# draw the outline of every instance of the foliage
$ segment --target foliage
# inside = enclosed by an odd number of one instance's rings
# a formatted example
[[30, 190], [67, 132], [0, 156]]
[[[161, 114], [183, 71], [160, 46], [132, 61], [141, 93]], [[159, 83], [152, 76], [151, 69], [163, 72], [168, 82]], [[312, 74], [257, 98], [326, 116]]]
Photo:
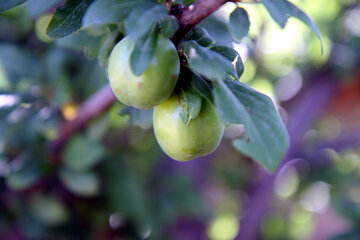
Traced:
[[[181, 73], [177, 89], [183, 105], [181, 118], [187, 124], [199, 114], [199, 96], [205, 98], [215, 105], [219, 114], [230, 125], [218, 152], [185, 164], [172, 161], [165, 156], [159, 147], [150, 128], [152, 124], [152, 110], [143, 111], [117, 103], [102, 115], [91, 121], [69, 140], [61, 152], [54, 154], [51, 146], [63, 124], [77, 116], [82, 103], [108, 82], [106, 72], [109, 55], [115, 44], [129, 34], [137, 42], [131, 57], [132, 71], [139, 76], [146, 69], [152, 56], [154, 43], [159, 36], [169, 38], [180, 28], [175, 17], [169, 15], [164, 1], [141, 0], [47, 1], [39, 0], [17, 1], [8, 0], [0, 3], [0, 63], [0, 205], [4, 211], [0, 212], [0, 239], [8, 239], [19, 234], [26, 239], [111, 239], [117, 236], [126, 239], [186, 239], [186, 230], [191, 229], [216, 240], [223, 226], [238, 226], [237, 220], [247, 199], [248, 184], [254, 182], [256, 167], [246, 157], [247, 155], [270, 171], [275, 171], [284, 157], [289, 145], [289, 138], [283, 120], [288, 118], [280, 102], [292, 98], [306, 81], [300, 71], [309, 71], [325, 65], [341, 76], [356, 69], [360, 47], [358, 41], [359, 31], [353, 26], [344, 28], [342, 24], [359, 7], [352, 1], [329, 1], [326, 10], [321, 4], [310, 1], [261, 0], [258, 4], [229, 3], [220, 11], [210, 16], [188, 33], [178, 47], [181, 63]], [[334, 158], [335, 164], [315, 166], [311, 162], [318, 157], [307, 155], [313, 145], [305, 139], [306, 145], [299, 147], [299, 155], [310, 162], [281, 176], [291, 176], [282, 181], [296, 187], [286, 195], [279, 194], [280, 185], [275, 187], [277, 199], [262, 222], [261, 234], [264, 239], [303, 239], [310, 234], [313, 212], [303, 207], [305, 193], [316, 181], [331, 184], [330, 194], [335, 206], [353, 225], [353, 229], [334, 239], [351, 238], [358, 235], [357, 228], [359, 220], [357, 193], [356, 160], [344, 160], [348, 165], [338, 163], [350, 154], [345, 152]], [[37, 29], [51, 37], [45, 42], [34, 30], [34, 23], [43, 15], [52, 15], [52, 20]], [[297, 5], [309, 12], [320, 27], [323, 43], [319, 44], [320, 33], [313, 21]], [[288, 17], [296, 18], [306, 24], [315, 34], [311, 35], [305, 27]], [[190, 5], [193, 1], [177, 0], [172, 3]], [[295, 84], [280, 91], [281, 87], [293, 81], [301, 86]], [[313, 189], [327, 189], [321, 183]], [[278, 210], [285, 202], [289, 208]], [[282, 29], [269, 21], [270, 16]], [[302, 169], [311, 169], [303, 177]], [[359, 157], [355, 149], [350, 155]], [[228, 233], [240, 230], [234, 227]], [[319, 134], [317, 141], [323, 141]]]
[[[49, 37], [56, 38], [65, 37], [84, 26], [82, 34], [87, 34], [95, 29], [99, 29], [97, 36], [103, 36], [97, 46], [87, 46], [91, 48], [104, 49], [112, 48], [104, 38], [115, 35], [128, 35], [136, 42], [130, 57], [131, 68], [134, 74], [139, 76], [145, 71], [154, 53], [159, 32], [170, 36], [169, 31], [174, 33], [178, 25], [169, 19], [166, 7], [153, 1], [132, 1], [122, 0], [107, 2], [100, 0], [94, 2], [85, 0], [83, 1], [67, 1], [61, 6], [57, 8], [46, 30]], [[240, 56], [231, 48], [219, 45], [211, 39], [206, 29], [196, 28], [188, 34], [180, 47], [183, 51], [190, 69], [201, 76], [207, 81], [223, 81], [229, 74], [235, 82], [240, 79], [243, 72], [243, 65]], [[312, 21], [300, 10], [288, 1], [262, 1], [272, 17], [281, 27], [285, 27], [288, 17], [293, 16], [298, 18], [310, 26], [320, 39], [319, 31]], [[266, 151], [268, 161], [258, 155], [256, 148], [237, 148], [261, 163], [268, 169], [273, 171], [282, 159], [288, 147], [288, 138], [279, 137], [282, 139], [273, 151]], [[248, 34], [250, 23], [248, 14], [244, 8], [236, 8], [230, 15], [230, 20], [227, 27], [229, 36], [233, 37], [235, 41], [239, 42]], [[267, 105], [271, 115], [276, 117], [266, 120], [259, 117], [257, 124], [283, 124], [271, 103]], [[246, 126], [245, 130], [246, 134], [251, 140], [254, 145], [262, 145], [262, 140], [249, 130], [251, 126]], [[274, 136], [284, 136], [286, 131], [284, 126], [276, 128]], [[217, 107], [219, 112], [225, 113], [232, 110], [219, 105]], [[106, 49], [100, 55], [95, 49], [94, 55], [98, 55], [102, 59], [106, 59]], [[244, 104], [242, 98], [233, 103], [239, 107]], [[253, 97], [261, 99], [262, 95], [254, 90]], [[29, 2], [32, 8], [42, 3], [34, 2]], [[247, 94], [247, 91], [237, 91], [233, 94]], [[250, 123], [239, 119], [240, 123], [247, 125]], [[263, 109], [253, 108], [253, 112], [259, 112]], [[186, 104], [192, 105], [192, 101], [186, 101]], [[232, 67], [234, 60], [236, 68]], [[266, 126], [268, 130], [272, 126]], [[114, 41], [111, 37], [110, 43]], [[90, 42], [86, 40], [81, 42]], [[224, 93], [226, 98], [228, 94]]]

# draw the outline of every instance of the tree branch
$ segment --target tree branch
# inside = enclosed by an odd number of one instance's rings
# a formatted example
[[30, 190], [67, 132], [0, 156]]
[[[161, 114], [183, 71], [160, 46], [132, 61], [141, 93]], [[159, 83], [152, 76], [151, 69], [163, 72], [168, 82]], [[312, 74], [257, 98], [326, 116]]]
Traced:
[[192, 29], [203, 20], [218, 9], [227, 2], [235, 2], [228, 0], [198, 0], [193, 4], [186, 8], [185, 8], [176, 16], [178, 20], [179, 26], [178, 30], [175, 33], [171, 38], [171, 39], [175, 46], [177, 46], [189, 31]]
[[50, 143], [50, 148], [52, 152], [56, 154], [56, 153], [60, 152], [67, 139], [71, 137], [74, 133], [81, 129], [86, 123], [106, 110], [115, 102], [116, 98], [112, 91], [112, 90], [109, 84], [107, 84], [101, 89], [84, 102], [80, 107], [75, 119], [71, 121], [64, 122], [60, 128], [57, 138]]
[[[89, 121], [107, 110], [116, 100], [116, 99], [111, 89], [110, 85], [106, 85], [87, 100], [80, 106], [77, 116], [74, 120], [63, 123], [59, 130], [57, 138], [50, 143], [50, 148], [55, 157], [61, 150], [68, 138], [78, 131]], [[171, 39], [176, 47], [188, 32], [208, 16], [230, 0], [198, 0], [191, 6], [183, 8], [176, 16], [178, 18], [179, 28]]]

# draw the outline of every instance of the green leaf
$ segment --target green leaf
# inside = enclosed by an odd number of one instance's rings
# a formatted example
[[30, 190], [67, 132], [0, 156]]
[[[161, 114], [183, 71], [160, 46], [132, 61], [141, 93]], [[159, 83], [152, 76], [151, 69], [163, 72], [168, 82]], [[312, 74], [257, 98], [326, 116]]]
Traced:
[[196, 0], [182, 0], [181, 3], [182, 1], [183, 5], [188, 6], [194, 3]]
[[239, 54], [232, 48], [225, 46], [214, 46], [210, 48], [210, 49], [219, 53], [230, 61], [234, 62], [235, 60], [235, 69], [237, 74], [237, 78], [240, 78], [244, 71], [244, 66], [241, 58]]
[[181, 105], [180, 116], [185, 124], [188, 125], [192, 119], [194, 119], [199, 115], [201, 108], [202, 99], [201, 95], [198, 94], [197, 91], [190, 86], [184, 89], [182, 89], [179, 95], [179, 100]]
[[191, 72], [191, 84], [194, 89], [203, 97], [210, 101], [211, 102], [213, 102], [212, 90], [209, 84], [210, 83], [207, 83], [205, 79], [204, 79], [199, 75], [193, 72]]
[[102, 38], [101, 36], [95, 36], [89, 35], [87, 31], [82, 30], [75, 33], [60, 39], [57, 39], [56, 42], [55, 42], [57, 46], [63, 47], [75, 50], [82, 50], [89, 56], [94, 58], [97, 56], [100, 49], [101, 48]]
[[214, 94], [215, 102], [217, 109], [224, 120], [230, 123], [241, 124], [245, 124], [245, 132], [241, 139], [234, 140], [233, 145], [237, 149], [261, 164], [270, 171], [275, 171], [277, 167], [283, 158], [289, 146], [289, 137], [286, 129], [273, 103], [270, 98], [258, 92], [244, 84], [238, 81], [225, 80], [221, 82], [215, 82]]
[[91, 4], [86, 13], [83, 19], [83, 26], [101, 25], [110, 23], [114, 23], [119, 22], [125, 19], [128, 15], [133, 7], [139, 5], [141, 1], [135, 0], [98, 0]]
[[234, 41], [232, 36], [229, 30], [228, 23], [213, 15], [211, 15], [208, 17], [199, 24], [199, 27], [202, 27], [206, 29], [206, 30], [218, 45], [225, 45], [223, 46], [233, 47], [233, 43]]
[[[243, 66], [242, 61], [238, 53], [232, 48], [225, 46], [214, 46], [209, 49], [217, 52], [232, 62], [236, 61], [233, 67], [229, 69], [228, 73], [236, 79], [240, 79], [239, 78], [242, 74], [244, 70]], [[240, 75], [238, 74], [239, 72], [240, 74]]]
[[195, 41], [199, 44], [205, 47], [206, 47], [214, 43], [215, 41], [208, 33], [205, 28], [197, 27], [196, 27], [190, 31], [185, 37], [184, 40], [186, 41], [193, 40]]
[[99, 141], [103, 138], [106, 137], [107, 132], [109, 128], [109, 120], [110, 114], [105, 114], [102, 116], [100, 116], [91, 121], [87, 126], [87, 128], [86, 135], [91, 139], [96, 140], [94, 141]]
[[76, 195], [84, 197], [92, 197], [98, 195], [98, 194], [100, 190], [100, 180], [98, 176], [94, 173], [92, 172], [78, 172], [72, 171], [68, 169], [61, 169], [59, 173], [60, 179], [67, 189]]
[[129, 115], [129, 124], [133, 125], [146, 129], [150, 128], [152, 125], [152, 118], [153, 110], [142, 110], [128, 106], [125, 106], [119, 113], [120, 116]]
[[77, 135], [70, 140], [67, 144], [64, 150], [64, 162], [67, 167], [72, 170], [77, 171], [83, 171], [87, 170], [91, 168], [100, 161], [105, 152], [105, 150], [100, 144], [95, 141], [80, 135]]
[[25, 190], [41, 178], [40, 167], [41, 159], [39, 162], [38, 156], [33, 155], [29, 153], [26, 153], [19, 156], [13, 160], [9, 175], [5, 178], [7, 186], [11, 189], [16, 190]]
[[204, 76], [210, 80], [220, 80], [220, 81], [224, 79], [226, 75], [225, 75], [232, 67], [232, 63], [227, 59], [220, 54], [205, 47], [201, 46], [194, 41], [188, 41], [184, 43], [185, 47], [185, 51], [187, 52], [189, 61], [189, 65], [192, 70]]
[[233, 62], [238, 55], [238, 53], [233, 49], [229, 47], [225, 46], [214, 46], [210, 47], [210, 50], [214, 51], [219, 53], [230, 61]]
[[287, 22], [288, 16], [288, 5], [285, 0], [261, 0], [261, 2], [265, 7], [269, 13], [273, 20], [279, 24], [281, 28], [284, 28]]
[[179, 26], [177, 19], [173, 16], [166, 16], [163, 21], [161, 29], [161, 33], [164, 38], [170, 38], [177, 30]]
[[[149, 218], [147, 208], [147, 195], [143, 194], [147, 191], [143, 189], [144, 185], [139, 182], [139, 176], [132, 171], [124, 162], [119, 159], [112, 158], [105, 162], [102, 168], [102, 174], [104, 181], [104, 196], [107, 206], [111, 212], [121, 212], [121, 215], [128, 219], [136, 219], [136, 221], [148, 223]], [[133, 238], [137, 240], [142, 238]]]
[[105, 41], [102, 44], [99, 50], [97, 57], [98, 61], [101, 66], [104, 66], [108, 60], [109, 57], [111, 53], [111, 51], [116, 43], [117, 37], [118, 37], [118, 33], [116, 32], [114, 32], [112, 33], [106, 37]]
[[133, 72], [135, 75], [139, 76], [145, 71], [149, 64], [154, 54], [155, 50], [156, 46], [157, 48], [158, 31], [157, 26], [154, 26], [152, 30], [146, 35], [136, 40], [135, 45], [130, 56], [130, 62], [131, 68]]
[[320, 32], [313, 20], [310, 19], [303, 11], [298, 8], [293, 4], [291, 2], [287, 1], [288, 6], [290, 15], [297, 18], [307, 25], [316, 35], [319, 40], [321, 44], [321, 50], [323, 53], [323, 45]]
[[28, 0], [26, 5], [27, 9], [27, 13], [28, 12], [30, 16], [36, 16], [44, 12], [55, 5], [56, 4], [60, 2], [62, 0]]
[[39, 60], [37, 56], [28, 51], [28, 49], [22, 48], [14, 44], [4, 43], [0, 43], [0, 60], [2, 65], [4, 69], [5, 74], [9, 79], [13, 83], [17, 83], [24, 79], [35, 80], [39, 79], [41, 75], [41, 65]]
[[33, 216], [39, 221], [43, 224], [49, 226], [56, 226], [64, 223], [68, 220], [69, 216], [66, 207], [60, 202], [56, 199], [48, 196], [38, 196], [31, 200], [30, 206], [30, 210]]
[[236, 8], [230, 15], [229, 24], [229, 28], [232, 35], [234, 39], [235, 40], [239, 42], [241, 41], [243, 37], [247, 36], [248, 32], [249, 32], [250, 24], [249, 17], [245, 9], [241, 8]]
[[0, 3], [0, 12], [7, 10], [21, 4], [27, 0], [1, 0]]
[[125, 22], [125, 27], [127, 31], [128, 35], [130, 35], [133, 39], [137, 39], [147, 34], [153, 27], [156, 24], [164, 18], [164, 17], [168, 15], [166, 7], [162, 5], [156, 5], [148, 10], [148, 5], [144, 5], [145, 9], [141, 8], [138, 8], [138, 10], [132, 11], [130, 15], [127, 18]]
[[47, 29], [47, 36], [54, 38], [61, 38], [66, 36], [78, 30], [82, 25], [82, 19], [88, 7], [92, 2], [94, 0], [68, 0], [62, 7], [58, 7]]
[[316, 35], [320, 41], [321, 45], [322, 52], [323, 50], [323, 44], [321, 38], [320, 32], [316, 25], [305, 13], [290, 2], [286, 0], [261, 0], [261, 2], [266, 8], [270, 15], [273, 19], [275, 21], [283, 28], [284, 28], [287, 22], [288, 17], [292, 16], [297, 18], [306, 24]]
[[240, 56], [241, 55], [238, 55], [235, 65], [235, 67], [237, 74], [239, 78], [241, 77], [244, 71], [244, 65]]

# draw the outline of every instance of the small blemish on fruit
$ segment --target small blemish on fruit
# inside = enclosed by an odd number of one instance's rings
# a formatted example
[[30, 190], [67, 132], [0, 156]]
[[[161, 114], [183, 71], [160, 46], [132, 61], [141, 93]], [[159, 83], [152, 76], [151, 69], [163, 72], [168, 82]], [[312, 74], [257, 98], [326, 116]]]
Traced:
[[180, 106], [181, 104], [181, 100], [179, 96], [177, 96], [177, 99]]
[[248, 136], [246, 139], [247, 144], [248, 143], [250, 142], [250, 138]]
[[121, 90], [118, 88], [116, 88], [115, 91], [120, 94], [121, 94]]
[[137, 86], [140, 90], [142, 87], [142, 83], [138, 82], [137, 85]]
[[171, 77], [171, 80], [176, 80], [177, 79], [177, 75], [173, 74]]

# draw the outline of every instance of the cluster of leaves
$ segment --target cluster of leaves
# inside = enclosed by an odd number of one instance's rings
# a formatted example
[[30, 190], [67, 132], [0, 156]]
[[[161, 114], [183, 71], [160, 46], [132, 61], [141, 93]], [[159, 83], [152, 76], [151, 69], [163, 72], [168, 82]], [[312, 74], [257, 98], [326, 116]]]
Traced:
[[[151, 131], [145, 131], [134, 128], [128, 128], [125, 123], [127, 119], [119, 117], [116, 114], [121, 105], [116, 103], [107, 114], [96, 119], [88, 124], [83, 132], [75, 135], [66, 145], [60, 156], [63, 161], [58, 165], [48, 143], [55, 138], [66, 111], [86, 99], [107, 82], [105, 71], [95, 60], [90, 60], [75, 51], [69, 51], [62, 43], [44, 44], [34, 38], [33, 29], [25, 29], [19, 35], [15, 34], [11, 37], [22, 43], [0, 43], [0, 175], [0, 204], [3, 209], [0, 214], [0, 239], [9, 239], [16, 237], [27, 239], [90, 239], [111, 239], [117, 236], [132, 239], [144, 238], [146, 231], [151, 228], [153, 239], [166, 239], [166, 224], [174, 221], [184, 213], [199, 218], [204, 218], [205, 207], [199, 208], [201, 200], [188, 179], [182, 176], [157, 174], [155, 167], [159, 162], [162, 156]], [[0, 18], [0, 27], [4, 26], [4, 20], [16, 16], [11, 22], [11, 26], [19, 24], [24, 9], [19, 9]], [[155, 197], [152, 192], [158, 192]]]
[[[49, 156], [47, 143], [54, 138], [67, 103], [78, 104], [107, 82], [104, 69], [95, 61], [84, 58], [81, 54], [66, 49], [83, 49], [88, 56], [97, 58], [103, 66], [106, 62], [107, 56], [115, 43], [126, 34], [125, 25], [126, 18], [116, 19], [121, 14], [126, 14], [131, 10], [121, 11], [121, 3], [130, 3], [136, 1], [103, 1], [85, 2], [72, 9], [84, 12], [82, 19], [75, 21], [82, 28], [73, 33], [50, 44], [42, 44], [33, 37], [31, 22], [23, 8], [32, 16], [82, 1], [28, 0], [25, 6], [3, 13], [0, 18], [1, 39], [0, 48], [0, 176], [0, 204], [3, 210], [0, 214], [0, 238], [7, 239], [21, 235], [28, 239], [89, 238], [105, 239], [112, 238], [115, 230], [120, 237], [133, 239], [145, 236], [149, 226], [152, 232], [149, 238], [158, 239], [172, 239], [163, 235], [179, 217], [209, 221], [207, 205], [199, 196], [202, 191], [209, 191], [209, 184], [201, 185], [201, 179], [207, 179], [203, 174], [215, 173], [216, 179], [228, 186], [226, 193], [243, 190], [240, 185], [252, 180], [252, 169], [248, 161], [239, 161], [239, 155], [231, 149], [222, 150], [220, 160], [205, 168], [210, 161], [194, 161], [185, 167], [192, 169], [194, 175], [199, 174], [197, 184], [201, 186], [197, 189], [189, 176], [180, 171], [179, 176], [173, 173], [184, 167], [172, 161], [159, 161], [162, 156], [151, 132], [124, 126], [126, 118], [114, 117], [121, 105], [115, 105], [108, 114], [90, 123], [82, 132], [69, 141], [61, 157], [65, 160], [60, 164], [53, 164]], [[253, 121], [257, 128], [252, 130], [251, 138], [257, 138], [273, 128], [272, 124], [264, 125], [264, 131], [255, 132], [263, 122], [273, 123], [274, 118], [279, 119], [269, 99], [243, 84], [233, 81], [242, 75], [242, 61], [232, 49], [231, 42], [238, 36], [245, 35], [246, 29], [210, 17], [188, 35], [180, 47], [184, 52], [189, 64], [183, 66], [183, 74], [187, 75], [192, 87], [190, 91], [183, 89], [182, 98], [189, 99], [198, 94], [219, 105], [225, 106], [222, 114], [230, 122], [238, 122], [239, 116], [245, 116], [241, 122]], [[354, 160], [347, 161], [341, 156], [336, 167], [346, 171], [320, 166], [309, 173], [315, 175], [308, 178], [308, 184], [314, 181], [325, 181], [335, 186], [332, 193], [341, 211], [354, 222], [354, 231], [338, 237], [338, 239], [355, 238], [359, 235], [357, 229], [359, 215], [356, 210], [359, 204], [353, 197], [357, 190], [358, 170], [351, 170], [351, 175], [346, 169], [346, 164], [353, 166]], [[129, 114], [131, 123], [147, 127], [151, 126], [151, 111], [138, 111], [132, 108], [123, 108], [123, 114]], [[84, 18], [97, 2], [109, 3], [107, 8], [98, 7], [99, 23], [84, 27]], [[186, 122], [196, 114], [196, 97], [186, 107], [183, 115]], [[240, 19], [242, 27], [248, 25], [243, 9], [238, 8], [231, 19]], [[4, 10], [25, 1], [1, 1], [0, 9]], [[295, 16], [287, 8], [286, 13], [279, 11], [273, 16]], [[247, 138], [243, 136], [233, 142], [235, 146], [242, 144]], [[77, 25], [63, 20], [62, 27], [70, 28]], [[281, 1], [276, 1], [272, 11], [281, 8]], [[116, 223], [113, 232], [109, 227], [109, 214], [111, 223]], [[222, 75], [226, 78], [220, 81], [212, 77]], [[248, 151], [260, 151], [261, 144]], [[160, 19], [159, 34], [163, 34], [163, 29]], [[70, 21], [78, 15], [66, 15]], [[193, 57], [199, 57], [209, 65], [204, 64]], [[115, 19], [103, 24], [102, 19]], [[358, 43], [358, 38], [352, 38], [352, 43]], [[209, 67], [210, 75], [202, 68]], [[208, 61], [208, 56], [219, 64]], [[214, 72], [213, 67], [225, 72]], [[229, 44], [219, 40], [230, 39]], [[274, 143], [266, 137], [261, 140]], [[185, 232], [181, 228], [175, 235]], [[272, 159], [270, 166], [276, 166]], [[192, 2], [183, 0], [186, 5]], [[267, 159], [266, 155], [257, 158]], [[265, 239], [274, 239], [265, 235]], [[285, 236], [280, 234], [275, 239]]]
[[[234, 141], [235, 148], [254, 159], [273, 172], [283, 157], [289, 145], [289, 140], [284, 126], [272, 102], [269, 98], [239, 82], [244, 69], [240, 55], [230, 46], [219, 46], [208, 33], [207, 28], [197, 27], [186, 36], [179, 48], [186, 60], [184, 67], [190, 71], [190, 87], [183, 87], [181, 96], [184, 107], [182, 117], [185, 123], [196, 117], [201, 106], [195, 91], [213, 101], [224, 120], [229, 123], [246, 125], [244, 135]], [[141, 75], [147, 67], [152, 57], [159, 35], [168, 38], [172, 36], [178, 28], [176, 17], [168, 15], [168, 10], [164, 5], [152, 0], [138, 0], [134, 1], [124, 0], [103, 0], [59, 1], [27, 1], [28, 12], [35, 16], [51, 8], [56, 9], [46, 31], [47, 35], [53, 38], [66, 38], [59, 41], [66, 45], [82, 44], [87, 47], [94, 44], [98, 46], [98, 51], [92, 54], [97, 56], [100, 63], [105, 64], [110, 51], [120, 36], [129, 35], [136, 43], [130, 58], [131, 66], [134, 74]], [[272, 17], [280, 26], [284, 28], [289, 16], [297, 17], [311, 27], [320, 38], [319, 33], [314, 23], [299, 9], [287, 0], [275, 1], [261, 1]], [[244, 8], [237, 7], [230, 15], [226, 28], [233, 41], [240, 42], [248, 33], [250, 25], [249, 16]], [[25, 1], [6, 1], [0, 5], [0, 10], [6, 10]], [[98, 29], [96, 36], [91, 38], [85, 36], [94, 29]], [[79, 34], [73, 35], [79, 28], [83, 29]], [[192, 2], [184, 2], [185, 6]], [[187, 79], [189, 74], [183, 74]]]

